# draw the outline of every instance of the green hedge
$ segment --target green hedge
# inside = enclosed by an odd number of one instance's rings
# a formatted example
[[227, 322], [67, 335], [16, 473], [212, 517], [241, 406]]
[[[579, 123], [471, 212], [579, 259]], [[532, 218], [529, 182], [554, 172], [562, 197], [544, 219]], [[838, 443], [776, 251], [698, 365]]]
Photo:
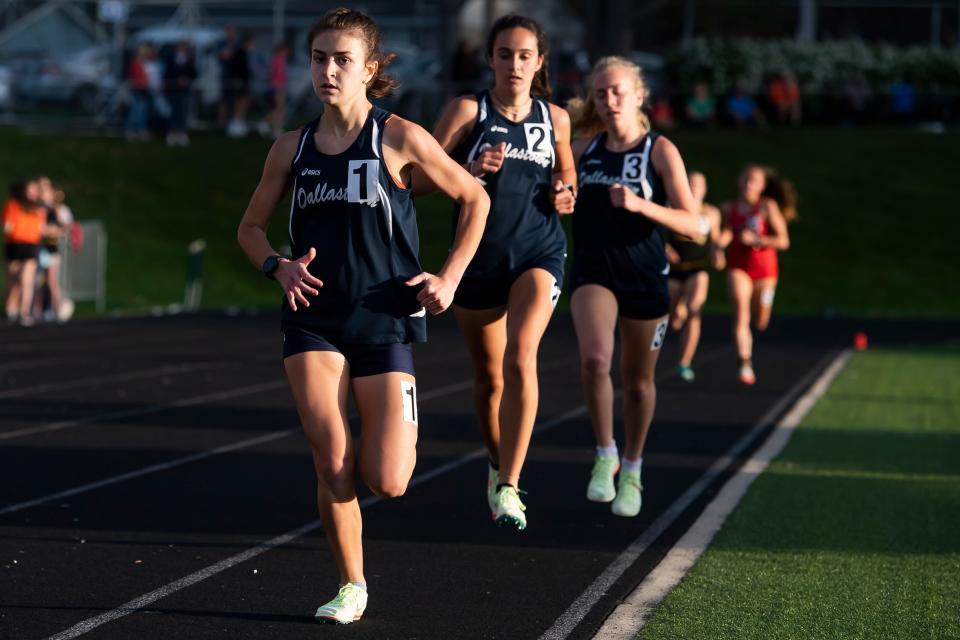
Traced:
[[666, 57], [669, 80], [675, 89], [687, 92], [697, 80], [707, 80], [714, 92], [725, 93], [733, 90], [738, 81], [743, 81], [747, 91], [759, 92], [770, 75], [789, 68], [795, 74], [804, 94], [838, 93], [850, 78], [862, 75], [875, 90], [885, 87], [895, 79], [902, 78], [912, 82], [919, 92], [960, 94], [960, 49], [935, 49], [931, 47], [896, 48], [888, 45], [872, 45], [857, 41], [840, 41], [801, 43], [791, 40], [760, 41], [747, 39], [727, 40], [702, 38], [670, 51]]

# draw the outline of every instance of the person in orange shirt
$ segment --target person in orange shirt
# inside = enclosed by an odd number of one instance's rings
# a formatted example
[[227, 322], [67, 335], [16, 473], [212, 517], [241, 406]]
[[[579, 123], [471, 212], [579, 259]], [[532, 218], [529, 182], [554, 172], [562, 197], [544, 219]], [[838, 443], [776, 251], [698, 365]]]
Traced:
[[801, 121], [801, 105], [799, 87], [795, 78], [790, 71], [784, 71], [773, 79], [769, 88], [769, 100], [774, 110], [777, 121], [781, 124], [799, 125]]
[[11, 321], [19, 320], [22, 325], [32, 325], [34, 321], [31, 311], [39, 248], [46, 220], [44, 209], [39, 205], [40, 191], [39, 184], [35, 179], [14, 183], [10, 189], [10, 197], [3, 209], [3, 215], [5, 242], [5, 255], [7, 263], [7, 289], [5, 301], [6, 318]]

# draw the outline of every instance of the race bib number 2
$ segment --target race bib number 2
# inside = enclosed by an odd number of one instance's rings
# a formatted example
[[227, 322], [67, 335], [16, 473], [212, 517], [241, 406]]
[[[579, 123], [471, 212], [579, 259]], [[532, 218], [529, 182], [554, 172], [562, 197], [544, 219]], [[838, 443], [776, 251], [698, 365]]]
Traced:
[[542, 123], [525, 123], [524, 125], [527, 149], [532, 153], [549, 155], [550, 151], [550, 144], [549, 131], [547, 125]]

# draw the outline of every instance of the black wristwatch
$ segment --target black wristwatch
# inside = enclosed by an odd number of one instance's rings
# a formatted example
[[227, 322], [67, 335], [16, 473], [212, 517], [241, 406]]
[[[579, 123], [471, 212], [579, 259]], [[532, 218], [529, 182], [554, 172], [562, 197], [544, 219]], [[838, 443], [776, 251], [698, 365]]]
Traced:
[[281, 256], [277, 255], [272, 255], [267, 258], [264, 261], [261, 268], [263, 273], [267, 278], [272, 280], [275, 279], [275, 273], [279, 267]]

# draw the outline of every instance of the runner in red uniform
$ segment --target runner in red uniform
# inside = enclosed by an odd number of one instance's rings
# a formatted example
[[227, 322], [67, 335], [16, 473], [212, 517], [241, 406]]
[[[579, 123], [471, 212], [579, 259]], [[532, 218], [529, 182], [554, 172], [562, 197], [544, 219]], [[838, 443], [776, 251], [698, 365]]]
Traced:
[[752, 364], [752, 350], [751, 315], [754, 328], [762, 332], [769, 324], [779, 273], [777, 252], [788, 250], [790, 243], [786, 223], [795, 218], [795, 193], [791, 184], [780, 178], [771, 168], [749, 164], [742, 173], [739, 180], [740, 196], [736, 201], [728, 202], [722, 206], [723, 224], [720, 246], [727, 247], [728, 285], [733, 311], [733, 330], [739, 358], [739, 377], [742, 384], [751, 385], [757, 381]]

